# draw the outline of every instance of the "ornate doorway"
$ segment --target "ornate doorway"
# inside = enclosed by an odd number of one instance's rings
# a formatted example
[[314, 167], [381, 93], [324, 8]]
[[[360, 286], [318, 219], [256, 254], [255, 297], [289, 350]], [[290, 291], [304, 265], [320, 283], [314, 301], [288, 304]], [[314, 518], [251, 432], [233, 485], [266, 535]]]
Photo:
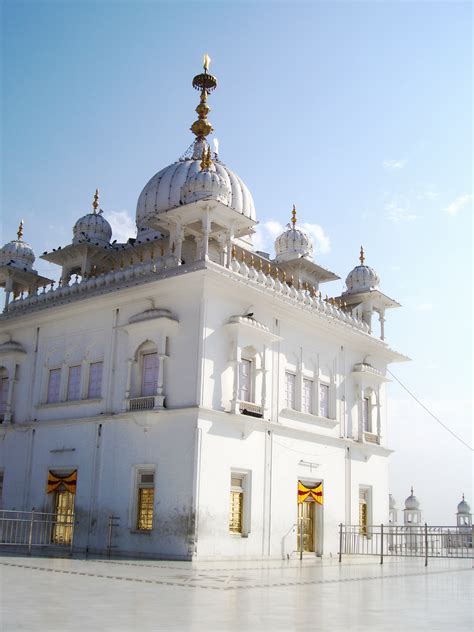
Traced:
[[55, 522], [53, 527], [52, 538], [53, 543], [58, 544], [70, 544], [72, 539], [72, 535], [74, 519], [74, 508], [75, 494], [65, 490], [57, 490], [55, 494], [54, 502], [55, 506]]
[[301, 552], [301, 546], [303, 551], [304, 552], [314, 552], [315, 550], [314, 544], [315, 536], [315, 502], [308, 500], [298, 505], [298, 523], [299, 527], [298, 538], [298, 552]]

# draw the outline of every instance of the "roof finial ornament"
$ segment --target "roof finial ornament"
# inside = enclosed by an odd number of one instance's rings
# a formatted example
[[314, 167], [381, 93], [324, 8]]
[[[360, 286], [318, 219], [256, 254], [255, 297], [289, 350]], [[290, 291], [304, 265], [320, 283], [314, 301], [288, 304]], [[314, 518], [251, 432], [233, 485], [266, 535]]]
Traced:
[[364, 265], [365, 259], [365, 255], [363, 246], [361, 245], [360, 249], [360, 253], [359, 260], [361, 265]]
[[208, 54], [206, 53], [203, 60], [203, 65], [204, 73], [194, 76], [192, 83], [193, 87], [201, 92], [200, 102], [196, 108], [198, 119], [192, 125], [190, 129], [196, 136], [198, 140], [202, 141], [207, 136], [213, 132], [213, 128], [207, 119], [207, 115], [210, 109], [207, 103], [207, 98], [209, 93], [216, 89], [217, 85], [217, 79], [212, 75], [208, 73], [209, 66], [211, 60]]
[[22, 241], [23, 235], [24, 222], [22, 218], [21, 220], [18, 229], [17, 233], [17, 237], [18, 241]]
[[201, 172], [203, 170], [209, 170], [212, 165], [211, 152], [211, 150], [209, 146], [208, 146], [206, 151], [206, 146], [203, 147], [202, 157], [200, 165]]
[[292, 216], [291, 221], [293, 225], [293, 229], [294, 228], [297, 221], [296, 215], [296, 211], [295, 204], [293, 204], [292, 212]]
[[99, 206], [99, 192], [98, 188], [96, 188], [95, 193], [93, 197], [92, 207], [93, 209], [93, 213], [96, 214], [97, 214], [97, 210]]
[[413, 488], [413, 484], [411, 487], [411, 496], [413, 496], [414, 489]]

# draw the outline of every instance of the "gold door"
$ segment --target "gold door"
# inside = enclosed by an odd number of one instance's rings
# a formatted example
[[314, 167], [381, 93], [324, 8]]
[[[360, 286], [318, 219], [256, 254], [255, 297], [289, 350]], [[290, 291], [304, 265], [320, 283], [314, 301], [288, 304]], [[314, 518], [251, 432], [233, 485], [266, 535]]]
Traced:
[[65, 490], [58, 490], [55, 495], [55, 520], [52, 535], [52, 542], [58, 544], [70, 544], [72, 539], [73, 526], [74, 520], [74, 508], [75, 494]]
[[314, 552], [314, 507], [315, 503], [312, 501], [306, 501], [298, 505], [298, 545], [297, 550], [301, 552], [301, 539], [303, 546], [303, 552]]

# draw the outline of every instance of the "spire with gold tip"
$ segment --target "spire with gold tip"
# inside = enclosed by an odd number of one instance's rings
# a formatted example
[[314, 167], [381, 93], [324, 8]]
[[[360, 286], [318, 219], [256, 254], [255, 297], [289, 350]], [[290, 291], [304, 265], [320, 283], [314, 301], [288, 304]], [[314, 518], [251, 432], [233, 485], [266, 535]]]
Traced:
[[203, 65], [204, 73], [197, 74], [193, 79], [192, 84], [195, 89], [201, 92], [200, 102], [196, 108], [198, 119], [192, 125], [190, 129], [196, 136], [198, 141], [202, 141], [207, 136], [213, 132], [213, 128], [207, 118], [210, 108], [207, 103], [207, 98], [209, 93], [216, 89], [217, 85], [217, 78], [208, 73], [209, 66], [211, 60], [207, 52], [204, 56]]
[[360, 253], [359, 260], [361, 265], [364, 265], [365, 259], [365, 255], [363, 246], [361, 245], [360, 249]]
[[98, 188], [96, 188], [95, 193], [93, 197], [92, 207], [93, 209], [93, 213], [96, 214], [97, 214], [97, 210], [99, 206], [99, 192]]
[[24, 230], [24, 223], [23, 219], [21, 219], [17, 233], [17, 237], [18, 241], [22, 241]]
[[293, 204], [292, 213], [291, 224], [292, 222], [293, 228], [294, 228], [296, 224], [297, 220], [296, 215], [296, 211], [295, 204]]

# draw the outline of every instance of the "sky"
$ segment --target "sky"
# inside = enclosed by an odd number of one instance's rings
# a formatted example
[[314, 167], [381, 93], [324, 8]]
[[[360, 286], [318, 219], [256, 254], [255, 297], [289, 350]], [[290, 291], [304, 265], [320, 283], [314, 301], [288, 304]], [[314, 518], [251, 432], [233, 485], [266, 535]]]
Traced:
[[[70, 242], [74, 221], [90, 210], [93, 191], [99, 186], [104, 214], [114, 226], [114, 238], [133, 236], [135, 207], [140, 191], [154, 173], [174, 161], [190, 146], [198, 96], [191, 86], [192, 77], [201, 70], [202, 54], [208, 52], [220, 86], [209, 99], [220, 158], [240, 175], [253, 194], [259, 222], [257, 246], [273, 253], [273, 238], [289, 220], [293, 202], [301, 222], [314, 238], [317, 262], [341, 276], [341, 281], [326, 285], [328, 294], [338, 295], [348, 272], [357, 264], [360, 245], [364, 244], [367, 264], [377, 269], [382, 290], [404, 306], [387, 314], [386, 331], [388, 343], [413, 361], [391, 366], [392, 372], [444, 423], [472, 447], [472, 4], [467, 2], [253, 2], [78, 1], [4, 0], [2, 10], [1, 243], [14, 239], [20, 218], [25, 220], [25, 238], [38, 254]], [[389, 386], [389, 445], [396, 450], [391, 459], [391, 488], [400, 509], [413, 484], [428, 523], [451, 524], [462, 492], [474, 507], [472, 452], [445, 431], [394, 380]], [[57, 276], [56, 266], [38, 259], [37, 270], [45, 276]]]

